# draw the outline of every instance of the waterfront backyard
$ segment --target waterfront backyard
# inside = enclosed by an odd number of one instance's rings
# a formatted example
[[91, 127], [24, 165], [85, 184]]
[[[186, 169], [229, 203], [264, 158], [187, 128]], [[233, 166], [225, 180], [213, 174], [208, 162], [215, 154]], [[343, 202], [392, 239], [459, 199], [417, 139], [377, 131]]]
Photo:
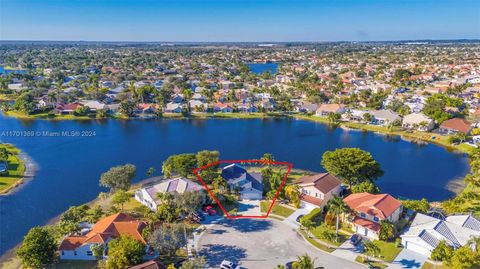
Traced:
[[[32, 121], [1, 117], [2, 125], [9, 130], [49, 130], [53, 132], [70, 131], [95, 131], [95, 137], [80, 136], [72, 137], [1, 137], [6, 142], [13, 143], [32, 157], [38, 164], [39, 168], [34, 179], [17, 192], [1, 198], [1, 215], [6, 217], [0, 220], [2, 227], [9, 232], [0, 234], [2, 254], [17, 244], [30, 227], [43, 224], [73, 205], [78, 205], [94, 199], [102, 189], [98, 185], [99, 175], [115, 164], [134, 163], [137, 167], [137, 180], [145, 179], [148, 168], [154, 167], [157, 171], [161, 171], [161, 163], [170, 155], [187, 152], [195, 152], [206, 149], [219, 150], [222, 159], [259, 158], [266, 152], [274, 154], [276, 160], [292, 162], [295, 168], [321, 172], [320, 160], [324, 151], [342, 147], [358, 147], [369, 151], [380, 163], [386, 173], [377, 183], [382, 191], [393, 195], [415, 199], [425, 197], [431, 200], [443, 200], [456, 195], [446, 187], [451, 180], [462, 178], [468, 170], [467, 160], [464, 154], [451, 152], [433, 144], [419, 145], [402, 140], [372, 133], [331, 127], [317, 122], [282, 118], [247, 119], [243, 120], [223, 119], [146, 120], [136, 121], [107, 120], [71, 121]], [[432, 166], [429, 160], [436, 160], [436, 165]]]

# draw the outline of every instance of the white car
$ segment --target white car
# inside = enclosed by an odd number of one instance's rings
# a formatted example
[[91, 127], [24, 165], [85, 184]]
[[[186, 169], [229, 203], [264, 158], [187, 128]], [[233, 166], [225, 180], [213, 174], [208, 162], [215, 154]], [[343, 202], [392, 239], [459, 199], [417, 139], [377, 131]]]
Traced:
[[223, 260], [220, 266], [220, 269], [241, 269], [241, 267], [232, 262], [225, 260]]

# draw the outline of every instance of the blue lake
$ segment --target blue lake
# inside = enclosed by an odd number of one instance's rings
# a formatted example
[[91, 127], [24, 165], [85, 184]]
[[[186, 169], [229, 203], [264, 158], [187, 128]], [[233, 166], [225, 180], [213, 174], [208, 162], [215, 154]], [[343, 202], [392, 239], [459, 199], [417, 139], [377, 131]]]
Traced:
[[266, 152], [272, 153], [277, 160], [291, 162], [297, 168], [321, 171], [320, 162], [322, 154], [326, 151], [342, 147], [358, 147], [368, 151], [380, 162], [385, 174], [377, 183], [382, 191], [398, 196], [442, 200], [455, 195], [446, 188], [449, 181], [460, 178], [469, 170], [465, 155], [450, 152], [441, 147], [433, 145], [419, 145], [404, 141], [397, 137], [391, 138], [368, 132], [348, 131], [339, 128], [333, 129], [323, 124], [293, 119], [262, 119], [240, 120], [229, 119], [209, 120], [140, 120], [122, 121], [118, 120], [90, 121], [24, 121], [0, 116], [0, 131], [96, 131], [95, 137], [0, 137], [0, 141], [13, 143], [27, 153], [38, 163], [39, 169], [36, 177], [11, 195], [0, 197], [0, 254], [17, 245], [31, 227], [47, 223], [51, 218], [66, 210], [69, 206], [82, 204], [95, 198], [103, 189], [97, 184], [101, 173], [116, 165], [131, 163], [137, 165], [137, 180], [143, 179], [149, 166], [161, 172], [161, 164], [169, 155], [187, 152], [196, 152], [204, 149], [220, 151], [222, 159], [241, 159], [258, 158]]
[[0, 74], [6, 74], [6, 75], [14, 73], [17, 74], [25, 74], [29, 71], [28, 70], [20, 69], [5, 69], [4, 66], [0, 66]]
[[268, 72], [273, 75], [277, 73], [278, 67], [278, 63], [249, 63], [247, 65], [253, 73], [258, 74], [263, 74], [264, 72]]

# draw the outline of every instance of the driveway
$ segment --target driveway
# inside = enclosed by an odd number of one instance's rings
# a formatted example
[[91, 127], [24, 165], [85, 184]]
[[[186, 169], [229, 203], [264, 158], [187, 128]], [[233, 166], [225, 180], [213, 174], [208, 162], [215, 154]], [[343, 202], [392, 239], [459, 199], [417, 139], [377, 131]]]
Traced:
[[307, 254], [315, 259], [316, 266], [323, 266], [326, 268], [347, 268], [357, 269], [364, 268], [363, 266], [319, 250], [315, 248], [308, 243], [292, 228], [279, 221], [269, 219], [265, 220], [261, 219], [239, 219], [237, 220], [224, 220], [217, 224], [212, 225], [202, 236], [198, 242], [198, 253], [206, 258], [209, 264], [209, 268], [218, 268], [221, 261], [225, 259], [240, 264], [242, 268], [249, 268], [253, 269], [260, 268], [274, 268], [280, 264], [285, 265], [287, 262], [295, 260], [297, 256]]
[[238, 214], [245, 216], [261, 216], [262, 214], [260, 208], [260, 201], [258, 200], [240, 200], [242, 201], [238, 201]]
[[421, 268], [427, 259], [427, 257], [413, 251], [407, 249], [403, 249], [394, 260], [388, 268], [391, 269], [409, 268], [414, 269]]
[[362, 253], [364, 247], [363, 246], [363, 242], [358, 243], [355, 247], [350, 241], [351, 240], [347, 240], [335, 250], [332, 252], [332, 256], [333, 255], [347, 259], [351, 261], [354, 261], [356, 257]]
[[303, 215], [310, 213], [311, 209], [299, 208], [301, 209], [298, 209], [284, 220], [283, 222], [291, 227], [295, 229], [297, 229], [300, 225], [296, 220], [298, 216]]

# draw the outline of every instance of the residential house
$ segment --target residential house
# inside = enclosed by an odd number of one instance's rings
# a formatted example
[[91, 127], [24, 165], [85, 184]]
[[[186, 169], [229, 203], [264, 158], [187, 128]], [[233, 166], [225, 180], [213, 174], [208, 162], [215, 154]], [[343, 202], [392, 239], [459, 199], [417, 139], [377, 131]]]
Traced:
[[228, 104], [222, 103], [218, 103], [213, 106], [214, 112], [231, 113], [233, 112], [233, 107]]
[[346, 112], [346, 108], [345, 105], [341, 104], [321, 104], [316, 111], [316, 115], [321, 116], [326, 116], [331, 113], [342, 114]]
[[398, 120], [402, 121], [401, 120], [401, 117], [396, 113], [391, 110], [374, 110], [376, 111], [371, 111], [373, 118], [371, 123], [376, 125], [380, 125], [385, 126]]
[[258, 108], [254, 105], [251, 103], [247, 103], [243, 104], [244, 103], [237, 105], [238, 112], [245, 113], [254, 113], [258, 112]]
[[306, 102], [299, 102], [297, 106], [295, 108], [296, 112], [311, 113], [315, 113], [319, 106], [320, 105]]
[[365, 193], [355, 193], [350, 195], [343, 200], [354, 212], [350, 217], [345, 220], [351, 224], [354, 231], [359, 234], [370, 238], [377, 239], [380, 229], [380, 221], [387, 220], [395, 224], [399, 219], [403, 209], [401, 202], [388, 194], [372, 194], [364, 192]]
[[136, 114], [147, 116], [148, 115], [155, 115], [158, 109], [156, 104], [144, 103], [139, 103], [135, 111]]
[[60, 259], [65, 260], [95, 260], [98, 258], [93, 255], [92, 247], [99, 244], [104, 245], [104, 253], [102, 258], [105, 257], [108, 252], [108, 242], [113, 239], [123, 236], [130, 236], [146, 245], [146, 241], [142, 236], [142, 230], [146, 227], [146, 223], [142, 221], [136, 220], [129, 216], [123, 213], [118, 213], [104, 218], [100, 220], [89, 229], [88, 228], [79, 235], [70, 235], [65, 237], [62, 241], [59, 247], [60, 255]]
[[85, 106], [89, 107], [91, 111], [93, 111], [102, 110], [106, 108], [106, 105], [104, 103], [94, 100], [83, 100], [79, 102], [84, 106]]
[[301, 204], [302, 208], [311, 209], [318, 207], [323, 208], [333, 195], [339, 196], [341, 189], [341, 181], [330, 173], [322, 173], [318, 174], [309, 176], [305, 176], [299, 179], [296, 183], [300, 186], [301, 198]]
[[164, 111], [164, 112], [169, 113], [181, 113], [183, 110], [183, 105], [181, 103], [177, 103], [169, 102], [171, 103], [167, 103], [165, 108]]
[[263, 196], [263, 187], [264, 189], [263, 181], [261, 173], [253, 172], [248, 172], [245, 168], [238, 164], [234, 163], [227, 166], [223, 168], [221, 174], [222, 178], [226, 180], [229, 187], [231, 191], [239, 191], [240, 195], [240, 199], [245, 200], [261, 200]]
[[154, 259], [128, 268], [129, 269], [165, 269], [168, 268], [164, 265], [163, 264], [158, 257]]
[[470, 133], [473, 128], [472, 124], [468, 121], [464, 119], [460, 118], [453, 118], [448, 120], [447, 120], [442, 123], [439, 128], [440, 132], [447, 134], [450, 134], [463, 133], [467, 135]]
[[415, 129], [421, 131], [429, 131], [433, 129], [435, 125], [434, 120], [433, 120], [426, 116], [422, 113], [412, 113], [408, 115], [406, 115], [403, 119], [403, 121], [402, 126], [407, 129]]
[[[162, 180], [156, 184], [146, 187], [140, 189], [135, 192], [135, 199], [149, 208], [154, 211], [156, 211], [160, 201], [157, 196], [158, 193], [174, 193], [182, 194], [189, 191], [201, 191], [205, 189], [201, 185], [190, 180], [182, 177], [177, 178], [167, 179]], [[164, 177], [152, 178], [153, 181], [162, 179]]]
[[70, 103], [68, 104], [57, 104], [55, 107], [54, 112], [58, 114], [73, 114], [75, 110], [83, 105], [79, 103]]
[[189, 105], [192, 110], [196, 112], [203, 112], [207, 110], [208, 104], [200, 100], [199, 100], [194, 99], [189, 101]]
[[470, 215], [455, 215], [447, 217], [445, 220], [438, 219], [421, 213], [417, 213], [409, 228], [401, 235], [402, 245], [407, 249], [429, 257], [433, 251], [442, 240], [455, 249], [467, 244], [468, 240], [473, 236], [480, 236], [480, 221], [472, 216]]

